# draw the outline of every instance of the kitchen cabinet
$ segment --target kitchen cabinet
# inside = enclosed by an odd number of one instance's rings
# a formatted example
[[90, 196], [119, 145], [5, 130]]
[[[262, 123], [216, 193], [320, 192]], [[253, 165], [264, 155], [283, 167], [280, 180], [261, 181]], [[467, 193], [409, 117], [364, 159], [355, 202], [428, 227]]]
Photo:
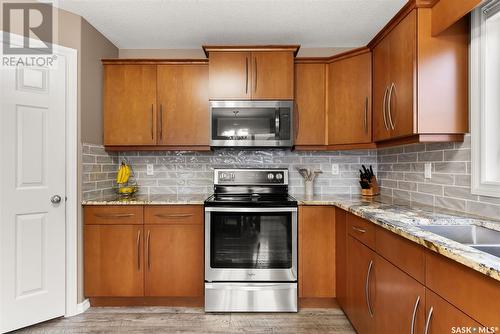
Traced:
[[209, 146], [209, 125], [208, 100], [208, 67], [205, 65], [158, 65], [157, 70], [157, 82], [159, 111], [158, 122], [158, 145], [182, 146], [184, 145], [193, 146]]
[[299, 212], [299, 297], [308, 298], [335, 298], [335, 217], [334, 208], [325, 206], [300, 206]]
[[409, 142], [449, 141], [460, 140], [468, 130], [467, 71], [468, 65], [467, 60], [468, 30], [466, 22], [455, 25], [449, 34], [433, 37], [431, 33], [431, 8], [416, 8], [408, 11], [404, 11], [385, 28], [369, 45], [373, 50], [373, 126], [374, 140], [384, 145], [389, 141], [402, 143]]
[[[477, 322], [439, 296], [428, 289], [426, 291], [426, 325], [429, 329], [425, 331], [426, 334], [430, 334], [453, 333], [453, 328], [457, 329], [470, 327], [475, 328], [483, 327]], [[471, 331], [471, 333], [479, 333], [479, 328], [475, 331]], [[460, 331], [455, 331], [456, 333], [460, 333]], [[489, 331], [490, 333], [494, 333], [494, 331]]]
[[328, 64], [328, 145], [354, 144], [372, 143], [371, 80], [371, 52], [367, 49], [361, 53], [336, 60]]
[[85, 296], [90, 297], [98, 296], [115, 297], [119, 296], [122, 297], [143, 296], [144, 292], [143, 229], [142, 225], [86, 225], [84, 231], [84, 272]]
[[355, 238], [348, 236], [347, 241], [347, 299], [345, 311], [351, 322], [358, 333], [373, 333], [375, 326], [374, 310], [375, 291], [375, 254], [372, 250]]
[[132, 145], [147, 146], [156, 144], [156, 65], [121, 65], [104, 66], [103, 102], [104, 112], [104, 146], [125, 145]]
[[377, 254], [374, 269], [376, 279], [375, 292], [376, 297], [374, 305], [375, 313], [376, 333], [424, 333], [425, 303], [425, 287], [417, 281]]
[[[90, 298], [92, 305], [171, 305], [186, 306], [201, 305], [203, 297], [204, 267], [204, 246], [203, 207], [198, 205], [140, 206], [110, 206], [88, 206], [84, 208], [85, 229], [84, 233], [85, 295]], [[124, 219], [120, 225], [119, 219]]]
[[326, 129], [325, 125], [326, 119], [326, 64], [320, 63], [297, 63], [295, 66], [295, 125], [295, 144], [296, 148], [301, 147], [305, 149], [325, 145]]
[[337, 301], [340, 307], [345, 308], [347, 304], [347, 236], [346, 217], [347, 213], [343, 210], [335, 207], [335, 252], [336, 288], [336, 295]]
[[209, 59], [209, 97], [213, 100], [292, 100], [294, 96], [294, 58], [299, 46], [255, 47], [235, 47], [203, 46], [204, 50]]
[[208, 105], [208, 67], [205, 60], [168, 61], [162, 60], [142, 60], [104, 59], [104, 111], [104, 144], [107, 150], [142, 150], [174, 150], [178, 149], [209, 150]]

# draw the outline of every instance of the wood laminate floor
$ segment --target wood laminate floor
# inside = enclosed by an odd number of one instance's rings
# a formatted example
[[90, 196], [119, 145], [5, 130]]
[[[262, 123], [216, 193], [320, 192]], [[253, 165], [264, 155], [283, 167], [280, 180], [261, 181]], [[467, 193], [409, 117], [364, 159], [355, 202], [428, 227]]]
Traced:
[[61, 318], [53, 320], [17, 331], [17, 333], [42, 333], [46, 334], [65, 333], [211, 333], [340, 333], [356, 333], [353, 329], [343, 313], [340, 309], [303, 309], [298, 313], [243, 313], [221, 314], [205, 314], [201, 308], [144, 307], [109, 307], [105, 308], [92, 308], [80, 315], [69, 318]]

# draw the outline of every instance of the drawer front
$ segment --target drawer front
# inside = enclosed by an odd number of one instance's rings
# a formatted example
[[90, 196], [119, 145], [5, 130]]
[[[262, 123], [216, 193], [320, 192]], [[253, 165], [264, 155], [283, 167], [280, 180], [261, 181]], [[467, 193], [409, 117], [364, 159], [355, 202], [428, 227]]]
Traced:
[[393, 233], [382, 228], [376, 228], [376, 249], [377, 253], [418, 281], [424, 284], [425, 276], [425, 252], [420, 246]]
[[138, 206], [118, 205], [119, 206], [106, 205], [102, 206], [85, 206], [84, 211], [84, 219], [86, 225], [116, 225], [143, 224], [143, 206]]
[[145, 222], [148, 224], [183, 224], [194, 225], [203, 224], [203, 206], [199, 205], [168, 205], [164, 206], [145, 206]]
[[483, 325], [489, 327], [500, 327], [500, 282], [497, 281], [447, 258], [429, 251], [426, 254], [426, 286], [465, 313]]
[[364, 219], [359, 217], [352, 214], [348, 214], [347, 221], [347, 228], [348, 234], [352, 236], [367, 246], [373, 249], [375, 248], [375, 230], [376, 226], [372, 223]]

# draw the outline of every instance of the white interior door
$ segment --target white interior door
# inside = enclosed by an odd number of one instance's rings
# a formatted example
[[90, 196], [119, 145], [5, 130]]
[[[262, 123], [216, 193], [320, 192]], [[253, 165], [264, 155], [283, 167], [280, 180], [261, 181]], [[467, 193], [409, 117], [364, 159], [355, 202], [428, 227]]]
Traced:
[[[65, 174], [65, 144], [66, 74], [65, 57], [57, 55], [57, 63], [53, 68], [33, 67], [0, 67], [1, 76], [0, 119], [0, 312], [0, 331], [5, 332], [65, 315]], [[61, 197], [61, 203], [52, 203], [51, 198], [56, 195]]]

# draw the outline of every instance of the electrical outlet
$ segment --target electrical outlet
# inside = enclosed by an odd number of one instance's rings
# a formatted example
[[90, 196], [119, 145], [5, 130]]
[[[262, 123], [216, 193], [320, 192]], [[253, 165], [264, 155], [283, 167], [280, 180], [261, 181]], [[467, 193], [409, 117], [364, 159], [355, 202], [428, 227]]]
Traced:
[[338, 175], [339, 173], [339, 164], [332, 164], [332, 174], [334, 175]]
[[153, 176], [154, 174], [154, 165], [152, 164], [147, 164], [146, 173], [149, 176]]
[[428, 162], [429, 163], [425, 163], [424, 174], [424, 176], [427, 180], [428, 179], [432, 178], [432, 163]]

